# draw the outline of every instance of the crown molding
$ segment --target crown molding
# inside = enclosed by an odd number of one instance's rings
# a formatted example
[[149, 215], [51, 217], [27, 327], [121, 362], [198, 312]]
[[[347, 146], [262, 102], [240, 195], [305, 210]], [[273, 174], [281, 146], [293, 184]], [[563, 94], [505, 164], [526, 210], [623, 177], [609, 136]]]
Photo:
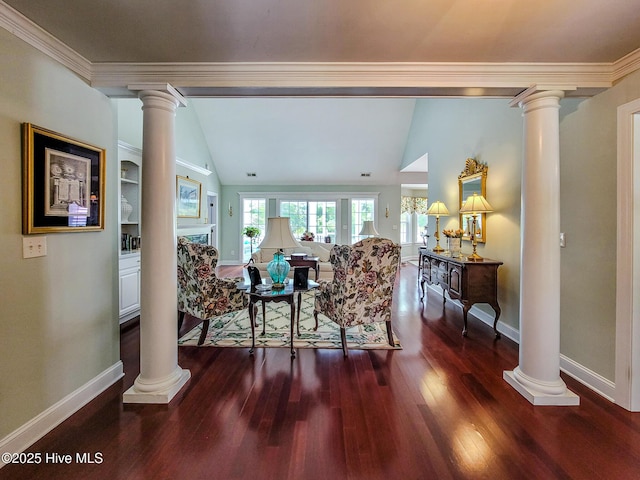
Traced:
[[176, 164], [184, 167], [201, 174], [207, 176], [211, 175], [212, 171], [208, 169], [194, 164], [178, 157], [176, 157]]
[[640, 48], [636, 50], [618, 60], [612, 64], [612, 83], [616, 82], [625, 76], [630, 74], [640, 69]]
[[142, 149], [138, 147], [132, 145], [128, 143], [121, 140], [118, 140], [118, 147], [123, 150], [128, 152], [131, 154], [142, 157]]
[[126, 85], [162, 81], [170, 83], [180, 90], [197, 94], [199, 89], [205, 92], [207, 88], [426, 88], [450, 88], [461, 89], [461, 95], [482, 95], [482, 89], [516, 88], [524, 89], [533, 84], [577, 85], [580, 89], [604, 89], [611, 86], [611, 64], [566, 64], [544, 63], [535, 64], [513, 63], [501, 64], [479, 63], [257, 63], [97, 63], [93, 64], [92, 86], [99, 89], [116, 91]]
[[[410, 63], [381, 62], [377, 63], [306, 63], [266, 62], [232, 63], [92, 63], [81, 55], [0, 0], [0, 26], [71, 70], [94, 87], [111, 96], [133, 96], [127, 85], [156, 83], [171, 84], [187, 96], [208, 95], [207, 89], [307, 89], [312, 94], [321, 89], [352, 89], [343, 91], [352, 93], [359, 89], [423, 89], [424, 95], [471, 96], [510, 96], [534, 84], [572, 85], [577, 87], [574, 95], [592, 95], [612, 86], [614, 82], [640, 68], [640, 48], [613, 63]], [[407, 90], [405, 94], [421, 95], [419, 90]]]
[[25, 42], [61, 64], [76, 74], [89, 84], [91, 80], [92, 70], [91, 62], [63, 43], [5, 3], [0, 0], [0, 26]]
[[[180, 157], [176, 157], [176, 164], [184, 167], [201, 174], [207, 176], [211, 175], [213, 172], [207, 168], [205, 168], [182, 159]], [[118, 139], [118, 147], [123, 150], [137, 156], [142, 157], [142, 149], [134, 146], [128, 143]]]

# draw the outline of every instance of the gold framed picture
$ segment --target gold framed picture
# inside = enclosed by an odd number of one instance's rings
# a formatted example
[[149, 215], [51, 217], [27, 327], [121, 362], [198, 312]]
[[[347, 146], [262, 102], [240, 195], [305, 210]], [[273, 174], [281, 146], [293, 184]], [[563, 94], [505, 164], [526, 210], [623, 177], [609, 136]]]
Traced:
[[104, 230], [105, 190], [105, 168], [106, 150], [62, 135], [58, 133], [27, 123], [22, 124], [23, 158], [23, 234], [33, 234]]
[[178, 218], [200, 218], [201, 193], [201, 183], [187, 177], [177, 176], [176, 179], [176, 210]]

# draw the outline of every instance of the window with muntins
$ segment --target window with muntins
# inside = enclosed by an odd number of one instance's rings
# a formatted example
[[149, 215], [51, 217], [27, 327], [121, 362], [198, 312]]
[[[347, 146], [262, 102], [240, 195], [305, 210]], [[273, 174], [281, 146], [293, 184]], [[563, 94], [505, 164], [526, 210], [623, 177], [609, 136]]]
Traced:
[[353, 198], [351, 201], [351, 242], [355, 243], [366, 237], [358, 234], [361, 230], [365, 220], [375, 221], [375, 199], [371, 198]]
[[255, 251], [264, 237], [266, 229], [266, 198], [244, 198], [242, 202], [242, 231], [249, 226], [257, 227], [260, 231], [260, 235], [252, 239], [243, 235], [242, 242], [242, 261], [247, 262], [250, 258], [252, 250]]
[[326, 237], [330, 237], [332, 242], [336, 240], [336, 201], [281, 200], [280, 205], [280, 216], [290, 218], [290, 225], [294, 238], [301, 239], [306, 232], [312, 233], [315, 241], [323, 242]]

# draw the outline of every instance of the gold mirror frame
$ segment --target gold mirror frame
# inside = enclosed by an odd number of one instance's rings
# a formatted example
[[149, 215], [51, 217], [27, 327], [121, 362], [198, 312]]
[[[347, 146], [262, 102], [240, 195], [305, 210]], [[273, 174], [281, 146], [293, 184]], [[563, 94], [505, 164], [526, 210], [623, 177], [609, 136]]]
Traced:
[[[486, 183], [488, 168], [487, 164], [483, 164], [472, 158], [468, 158], [465, 163], [465, 168], [458, 177], [459, 191], [459, 209], [461, 209], [468, 196], [476, 192], [486, 198]], [[476, 229], [477, 235], [476, 239], [478, 243], [486, 243], [486, 214], [483, 213], [477, 216], [477, 224]], [[467, 214], [459, 214], [459, 228], [464, 231], [463, 240], [471, 241], [471, 236], [470, 232], [472, 219], [471, 215]]]

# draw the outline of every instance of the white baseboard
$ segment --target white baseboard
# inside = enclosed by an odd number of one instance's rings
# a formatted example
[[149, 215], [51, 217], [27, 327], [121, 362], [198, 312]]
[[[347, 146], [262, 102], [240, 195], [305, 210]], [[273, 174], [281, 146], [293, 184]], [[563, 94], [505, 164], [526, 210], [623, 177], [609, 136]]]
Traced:
[[[493, 328], [494, 319], [495, 317], [491, 314], [484, 311], [474, 306], [472, 306], [468, 313], [475, 317], [479, 320]], [[497, 330], [504, 336], [519, 344], [519, 330], [498, 321]], [[428, 287], [442, 297], [442, 289], [437, 285], [428, 285]], [[455, 303], [462, 308], [459, 302]], [[447, 294], [447, 299], [450, 301]]]
[[224, 266], [236, 266], [242, 264], [240, 261], [241, 260], [219, 260], [217, 264], [217, 265]]
[[615, 383], [607, 379], [565, 356], [560, 354], [560, 369], [565, 373], [608, 400], [615, 403]]
[[[578, 381], [590, 389], [607, 399], [613, 402], [615, 401], [615, 383], [607, 379], [562, 354], [560, 356], [560, 370]], [[499, 322], [497, 327], [501, 334], [519, 344], [520, 343], [519, 330]], [[481, 321], [492, 327], [494, 319], [492, 315], [479, 309], [472, 307], [469, 312]], [[439, 286], [429, 285], [429, 287], [440, 295], [442, 295], [442, 290]]]
[[[100, 374], [41, 413], [8, 435], [0, 441], [0, 452], [20, 453], [40, 439], [124, 376], [122, 361], [119, 361]], [[0, 469], [6, 464], [0, 460]]]

